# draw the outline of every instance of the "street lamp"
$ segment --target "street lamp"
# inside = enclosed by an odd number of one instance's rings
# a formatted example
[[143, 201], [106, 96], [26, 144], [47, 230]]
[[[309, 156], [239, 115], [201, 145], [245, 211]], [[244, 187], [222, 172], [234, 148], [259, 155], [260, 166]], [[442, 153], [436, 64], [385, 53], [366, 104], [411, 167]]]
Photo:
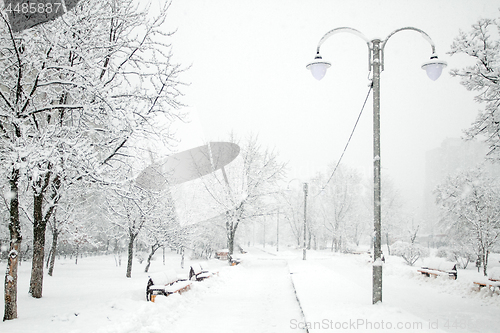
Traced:
[[306, 212], [307, 202], [308, 188], [308, 184], [306, 181], [304, 184], [303, 182], [304, 200], [304, 229], [303, 248], [303, 260], [306, 260], [306, 242], [307, 224], [307, 216]]
[[317, 46], [316, 58], [305, 67], [310, 70], [313, 76], [318, 80], [322, 79], [331, 65], [329, 62], [323, 60], [320, 54], [320, 47], [328, 38], [337, 33], [346, 32], [356, 35], [361, 38], [367, 43], [368, 49], [368, 59], [369, 71], [373, 71], [373, 79], [372, 83], [373, 91], [373, 152], [374, 174], [374, 250], [373, 279], [373, 293], [372, 298], [373, 304], [382, 301], [382, 287], [381, 234], [381, 194], [380, 151], [380, 74], [384, 69], [384, 49], [387, 42], [395, 33], [405, 30], [412, 30], [420, 33], [425, 40], [431, 45], [432, 53], [429, 61], [425, 62], [421, 67], [425, 70], [429, 78], [434, 81], [438, 79], [441, 74], [443, 69], [447, 66], [446, 62], [439, 60], [435, 52], [435, 45], [429, 36], [423, 31], [417, 28], [411, 27], [406, 27], [395, 30], [384, 40], [376, 39], [371, 40], [365, 37], [362, 33], [355, 29], [347, 27], [340, 27], [332, 30], [326, 33], [320, 40]]

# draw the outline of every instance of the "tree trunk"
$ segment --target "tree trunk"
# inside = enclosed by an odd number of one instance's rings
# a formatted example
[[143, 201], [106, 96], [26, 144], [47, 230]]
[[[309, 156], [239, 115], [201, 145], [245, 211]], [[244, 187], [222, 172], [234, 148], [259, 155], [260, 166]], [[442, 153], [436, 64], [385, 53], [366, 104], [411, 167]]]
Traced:
[[128, 254], [128, 259], [126, 275], [127, 278], [131, 278], [132, 267], [133, 257], [133, 252], [134, 242], [136, 235], [131, 231], [129, 231], [129, 235]]
[[151, 246], [151, 251], [147, 259], [147, 264], [145, 268], [145, 273], [147, 273], [149, 269], [151, 262], [151, 260], [156, 251], [160, 248], [160, 245], [158, 244], [156, 244]]
[[235, 234], [232, 229], [228, 231], [228, 237], [227, 241], [228, 251], [229, 257], [231, 257], [233, 253], [234, 249], [234, 234]]
[[46, 222], [43, 218], [43, 192], [39, 194], [34, 193], [34, 208], [33, 245], [33, 250], [32, 267], [30, 285], [29, 293], [35, 298], [42, 298], [43, 278], [44, 250], [45, 240]]
[[76, 244], [75, 257], [75, 264], [76, 266], [78, 262], [79, 252], [79, 243]]
[[59, 232], [55, 226], [54, 226], [53, 230], [52, 228], [53, 234], [52, 243], [50, 261], [48, 273], [49, 276], [52, 276], [53, 274], [54, 267], [56, 254], [58, 236]]
[[181, 255], [182, 253], [181, 260], [181, 269], [184, 269], [185, 253], [184, 248], [183, 246], [181, 249]]
[[[52, 173], [49, 170], [42, 178], [35, 181], [33, 200], [33, 249], [32, 268], [29, 293], [35, 298], [42, 298], [43, 278], [43, 271], [45, 243], [45, 235], [47, 222], [51, 216], [55, 209], [55, 202], [57, 202], [57, 189], [59, 189], [61, 184], [59, 177], [55, 177], [53, 183], [54, 187], [50, 198], [54, 203], [48, 210], [44, 217], [43, 210], [43, 204], [45, 195], [49, 185]], [[52, 168], [52, 164], [48, 164], [48, 170]]]
[[238, 227], [241, 217], [243, 213], [243, 207], [241, 206], [235, 210], [226, 212], [226, 232], [227, 238], [228, 256], [228, 260], [231, 265], [232, 255], [234, 251], [234, 244], [236, 231]]
[[483, 272], [484, 276], [487, 276], [487, 269], [488, 263], [489, 251], [487, 248], [483, 253]]
[[47, 269], [49, 268], [49, 264], [52, 256], [52, 246], [51, 249], [50, 249], [46, 259], [47, 259], [46, 262], [45, 268]]
[[22, 238], [19, 217], [18, 185], [19, 175], [19, 170], [13, 169], [9, 182], [11, 194], [10, 203], [10, 219], [9, 223], [10, 241], [10, 248], [5, 279], [4, 290], [5, 307], [3, 321], [15, 319], [17, 318], [17, 274], [20, 250]]

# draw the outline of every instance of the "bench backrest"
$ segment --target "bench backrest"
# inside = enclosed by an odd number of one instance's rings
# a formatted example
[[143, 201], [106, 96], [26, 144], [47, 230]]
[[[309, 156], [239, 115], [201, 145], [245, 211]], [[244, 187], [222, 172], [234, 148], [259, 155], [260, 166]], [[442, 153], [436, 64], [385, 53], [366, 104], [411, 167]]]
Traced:
[[456, 270], [456, 264], [452, 262], [447, 261], [443, 261], [439, 264], [439, 268], [438, 269], [442, 271], [451, 271]]
[[195, 274], [193, 275], [197, 275], [201, 273], [202, 273], [202, 268], [200, 264], [198, 263], [191, 265], [192, 271]]
[[425, 267], [429, 268], [427, 269], [432, 269], [442, 271], [455, 271], [456, 269], [456, 265], [455, 263], [439, 259], [433, 258], [435, 259], [431, 259]]
[[178, 279], [177, 274], [175, 270], [166, 270], [168, 271], [155, 273], [149, 275], [150, 280], [156, 285], [167, 285], [177, 281]]

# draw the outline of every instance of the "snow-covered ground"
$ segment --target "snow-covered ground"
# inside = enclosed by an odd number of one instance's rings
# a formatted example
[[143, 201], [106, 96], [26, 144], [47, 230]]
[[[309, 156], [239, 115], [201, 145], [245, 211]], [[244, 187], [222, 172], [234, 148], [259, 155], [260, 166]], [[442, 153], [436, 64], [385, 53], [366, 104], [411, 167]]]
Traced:
[[336, 331], [368, 331], [437, 332], [500, 332], [500, 319], [498, 315], [500, 308], [500, 296], [498, 292], [492, 293], [485, 289], [479, 291], [472, 283], [482, 276], [473, 270], [459, 270], [458, 274], [459, 278], [455, 281], [448, 278], [428, 278], [417, 272], [417, 268], [406, 266], [399, 257], [389, 257], [384, 267], [383, 286], [383, 304], [371, 305], [372, 289], [372, 266], [368, 255], [349, 255], [318, 253], [311, 252], [306, 262], [295, 259], [290, 261], [290, 268], [296, 289], [304, 311], [307, 324], [311, 327], [310, 332]]
[[[30, 264], [24, 263], [20, 266], [18, 304], [18, 319], [0, 323], [0, 332], [170, 332], [303, 332], [306, 325], [310, 332], [348, 331], [409, 332], [498, 332], [500, 325], [500, 294], [476, 289], [471, 282], [481, 276], [472, 269], [459, 271], [459, 280], [427, 278], [417, 273], [415, 267], [406, 266], [399, 258], [389, 257], [384, 267], [383, 304], [371, 305], [371, 266], [368, 256], [309, 251], [306, 261], [301, 260], [301, 251], [287, 251], [268, 253], [269, 249], [250, 249], [249, 253], [241, 256], [243, 264], [229, 268], [223, 261], [209, 260], [210, 269], [219, 271], [219, 275], [202, 282], [195, 282], [191, 290], [183, 294], [157, 298], [155, 303], [145, 301], [147, 274], [143, 272], [144, 264], [134, 263], [132, 279], [125, 278], [125, 266], [117, 267], [113, 256], [81, 258], [76, 266], [73, 260], [60, 260], [56, 265], [53, 277], [45, 276], [43, 299], [33, 299], [28, 294]], [[180, 257], [172, 253], [167, 256], [166, 267], [162, 263], [161, 253], [153, 263], [150, 272], [173, 268], [185, 275], [191, 262], [187, 259], [184, 269], [180, 269]], [[295, 290], [305, 317], [301, 312]]]

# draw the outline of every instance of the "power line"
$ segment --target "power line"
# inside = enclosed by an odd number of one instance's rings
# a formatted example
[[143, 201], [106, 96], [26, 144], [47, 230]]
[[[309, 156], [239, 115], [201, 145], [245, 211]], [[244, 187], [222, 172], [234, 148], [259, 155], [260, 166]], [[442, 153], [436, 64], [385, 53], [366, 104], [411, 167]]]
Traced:
[[321, 194], [329, 183], [333, 177], [336, 171], [339, 166], [342, 159], [345, 153], [357, 126], [364, 109], [371, 92], [374, 84], [370, 84], [370, 86], [364, 102], [356, 121], [350, 135], [342, 153], [332, 173], [327, 181], [318, 193], [317, 195]]

